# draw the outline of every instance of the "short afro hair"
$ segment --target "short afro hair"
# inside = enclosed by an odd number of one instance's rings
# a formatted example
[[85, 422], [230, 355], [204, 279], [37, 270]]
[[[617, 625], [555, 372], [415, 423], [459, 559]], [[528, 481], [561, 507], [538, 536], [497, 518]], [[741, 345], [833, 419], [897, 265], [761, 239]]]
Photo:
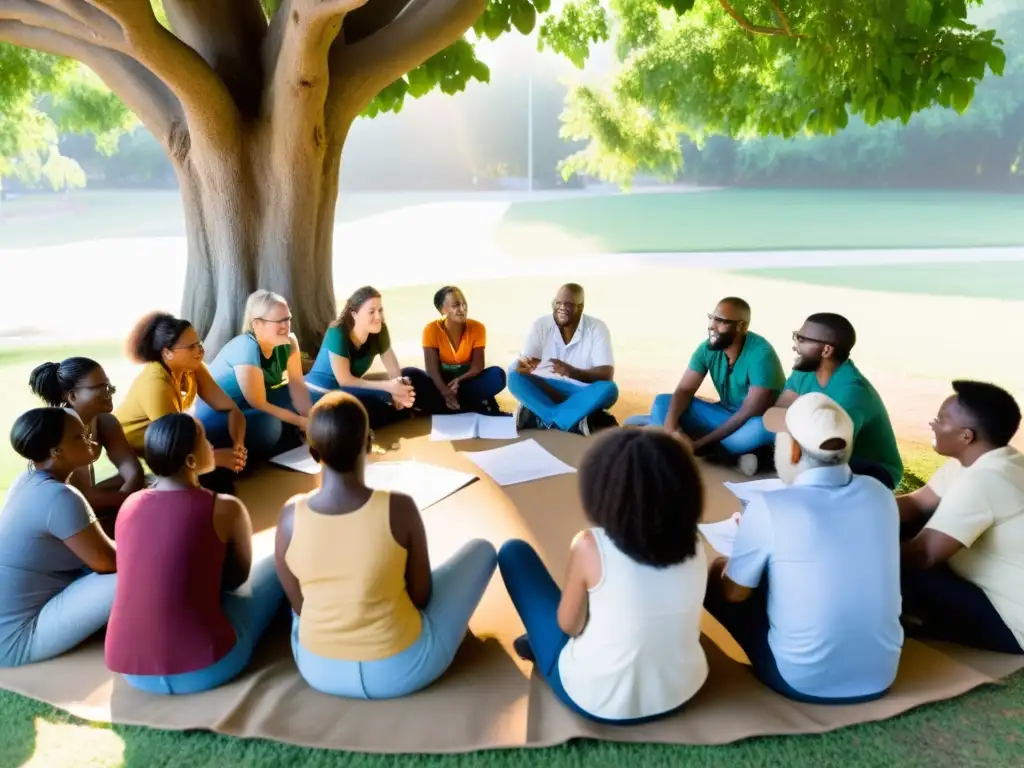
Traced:
[[959, 380], [952, 382], [959, 406], [970, 414], [973, 423], [972, 428], [982, 440], [1000, 448], [1008, 445], [1020, 427], [1021, 419], [1021, 410], [1014, 398], [1009, 392], [993, 384], [967, 380]]
[[852, 350], [856, 343], [856, 334], [853, 324], [844, 316], [834, 313], [816, 313], [808, 317], [806, 322], [815, 324], [827, 329], [831, 338], [826, 340], [835, 350], [835, 359], [839, 362], [843, 362], [848, 359]]
[[703, 511], [704, 490], [700, 474], [692, 455], [677, 439], [660, 429], [622, 429], [609, 430], [597, 438], [584, 457], [578, 476], [579, 491], [586, 516], [596, 526], [603, 528], [618, 549], [637, 562], [658, 568], [676, 565], [694, 556], [698, 550], [697, 526]]

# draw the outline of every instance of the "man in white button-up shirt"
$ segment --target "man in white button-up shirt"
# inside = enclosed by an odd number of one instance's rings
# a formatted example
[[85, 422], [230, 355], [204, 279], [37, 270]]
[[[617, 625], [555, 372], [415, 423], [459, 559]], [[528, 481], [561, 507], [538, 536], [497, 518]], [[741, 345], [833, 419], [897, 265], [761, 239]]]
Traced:
[[560, 288], [552, 304], [552, 313], [536, 320], [529, 331], [521, 354], [508, 371], [508, 388], [520, 403], [516, 416], [518, 429], [551, 428], [589, 435], [593, 424], [593, 415], [612, 406], [618, 398], [618, 389], [613, 381], [614, 363], [609, 331], [604, 322], [584, 313], [584, 290], [578, 284], [567, 284]]

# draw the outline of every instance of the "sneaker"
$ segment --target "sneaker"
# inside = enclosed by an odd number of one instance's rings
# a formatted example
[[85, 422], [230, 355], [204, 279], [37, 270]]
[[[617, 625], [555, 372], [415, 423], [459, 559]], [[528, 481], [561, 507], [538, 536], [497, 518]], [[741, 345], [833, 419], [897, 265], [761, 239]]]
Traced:
[[737, 462], [737, 467], [742, 474], [748, 477], [755, 475], [758, 470], [759, 462], [757, 456], [752, 453], [741, 455]]
[[568, 430], [570, 433], [577, 434], [588, 438], [591, 434], [591, 426], [589, 422], [589, 417], [584, 417], [574, 426]]
[[523, 660], [529, 662], [534, 662], [535, 658], [527, 634], [523, 634], [515, 639], [513, 643], [513, 648], [518, 656]]
[[521, 405], [517, 407], [515, 414], [516, 426], [518, 431], [530, 429], [540, 429], [540, 423], [539, 419], [534, 413], [524, 406]]

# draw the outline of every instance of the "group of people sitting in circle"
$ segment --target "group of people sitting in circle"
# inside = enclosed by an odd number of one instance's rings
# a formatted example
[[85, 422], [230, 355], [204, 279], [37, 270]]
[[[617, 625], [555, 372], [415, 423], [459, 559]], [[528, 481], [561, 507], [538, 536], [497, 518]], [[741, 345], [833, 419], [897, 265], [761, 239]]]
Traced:
[[[11, 431], [11, 445], [30, 465], [11, 487], [0, 517], [0, 666], [19, 666], [63, 655], [105, 626], [105, 664], [134, 688], [156, 694], [190, 694], [222, 685], [242, 673], [276, 613], [290, 609], [294, 662], [308, 685], [329, 695], [366, 699], [397, 697], [422, 689], [446, 672], [496, 568], [527, 632], [513, 644], [568, 708], [594, 721], [627, 725], [662, 717], [683, 707], [704, 685], [710, 670], [699, 640], [704, 608], [739, 642], [761, 682], [791, 700], [849, 704], [883, 696], [894, 681], [905, 637], [934, 638], [1005, 653], [1024, 654], [1024, 456], [1010, 445], [1022, 416], [1011, 394], [987, 382], [957, 381], [932, 424], [935, 451], [948, 460], [923, 489], [896, 497], [903, 469], [888, 416], [878, 394], [849, 358], [856, 339], [852, 325], [838, 314], [813, 314], [793, 336], [797, 359], [788, 380], [770, 343], [749, 330], [750, 308], [738, 297], [720, 302], [674, 393], [656, 397], [650, 415], [599, 434], [584, 456], [576, 481], [589, 526], [574, 538], [561, 590], [529, 543], [471, 541], [442, 565], [431, 564], [421, 512], [409, 496], [369, 488], [364, 478], [374, 430], [408, 413], [499, 412], [495, 397], [507, 385], [518, 401], [519, 429], [561, 429], [586, 434], [616, 424], [606, 411], [617, 400], [609, 328], [583, 312], [583, 290], [569, 284], [558, 291], [551, 314], [534, 322], [520, 356], [506, 371], [485, 365], [485, 327], [469, 318], [463, 292], [447, 286], [434, 297], [441, 317], [423, 329], [424, 369], [402, 368], [392, 347], [378, 291], [364, 287], [349, 299], [306, 375], [283, 298], [260, 290], [246, 304], [244, 329], [206, 367], [201, 339], [189, 322], [161, 313], [142, 319], [127, 346], [142, 368], [117, 409], [111, 382], [100, 365], [83, 357], [38, 366], [28, 384], [46, 405], [19, 416]], [[280, 513], [273, 553], [254, 558], [250, 514], [223, 481], [304, 439], [321, 469], [319, 488], [289, 500]], [[732, 554], [708, 563], [698, 530], [706, 499], [696, 456], [733, 463], [749, 475], [773, 465], [784, 486], [756, 496], [739, 516]], [[92, 466], [104, 449], [118, 474], [98, 483]], [[695, 396], [708, 373], [720, 397], [714, 405]], [[387, 378], [366, 377], [378, 354]]]

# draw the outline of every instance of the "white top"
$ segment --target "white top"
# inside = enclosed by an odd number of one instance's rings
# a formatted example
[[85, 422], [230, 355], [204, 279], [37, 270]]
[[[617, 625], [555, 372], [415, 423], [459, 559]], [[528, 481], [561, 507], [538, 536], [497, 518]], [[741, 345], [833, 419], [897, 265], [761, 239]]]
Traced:
[[700, 625], [707, 579], [707, 564], [702, 545], [698, 542], [696, 555], [677, 565], [659, 569], [638, 563], [620, 551], [601, 528], [591, 528], [601, 557], [602, 576], [598, 585], [589, 590], [589, 619], [582, 634], [569, 640], [559, 656], [558, 671], [564, 690], [578, 706], [590, 714], [608, 720], [633, 719], [663, 714], [689, 701], [703, 685], [708, 675], [708, 664], [700, 640]]
[[564, 342], [561, 332], [552, 315], [541, 316], [532, 324], [523, 347], [522, 356], [539, 358], [542, 362], [533, 373], [539, 376], [558, 379], [582, 385], [582, 382], [554, 374], [550, 360], [558, 359], [576, 368], [588, 369], [600, 366], [613, 366], [614, 360], [609, 331], [605, 322], [583, 313], [577, 328], [568, 344]]
[[949, 565], [954, 572], [981, 588], [1022, 647], [1024, 647], [1024, 455], [1010, 446], [987, 452], [966, 469], [955, 459], [948, 460], [927, 484], [940, 498], [940, 504], [926, 526], [954, 538], [965, 547], [950, 558]]
[[806, 469], [789, 487], [755, 495], [742, 515], [725, 575], [737, 585], [754, 588], [767, 577], [768, 642], [782, 678], [800, 694], [825, 698], [845, 698], [876, 694], [888, 688], [895, 678], [902, 647], [899, 524], [898, 508], [893, 493], [873, 478], [853, 475], [847, 465]]

